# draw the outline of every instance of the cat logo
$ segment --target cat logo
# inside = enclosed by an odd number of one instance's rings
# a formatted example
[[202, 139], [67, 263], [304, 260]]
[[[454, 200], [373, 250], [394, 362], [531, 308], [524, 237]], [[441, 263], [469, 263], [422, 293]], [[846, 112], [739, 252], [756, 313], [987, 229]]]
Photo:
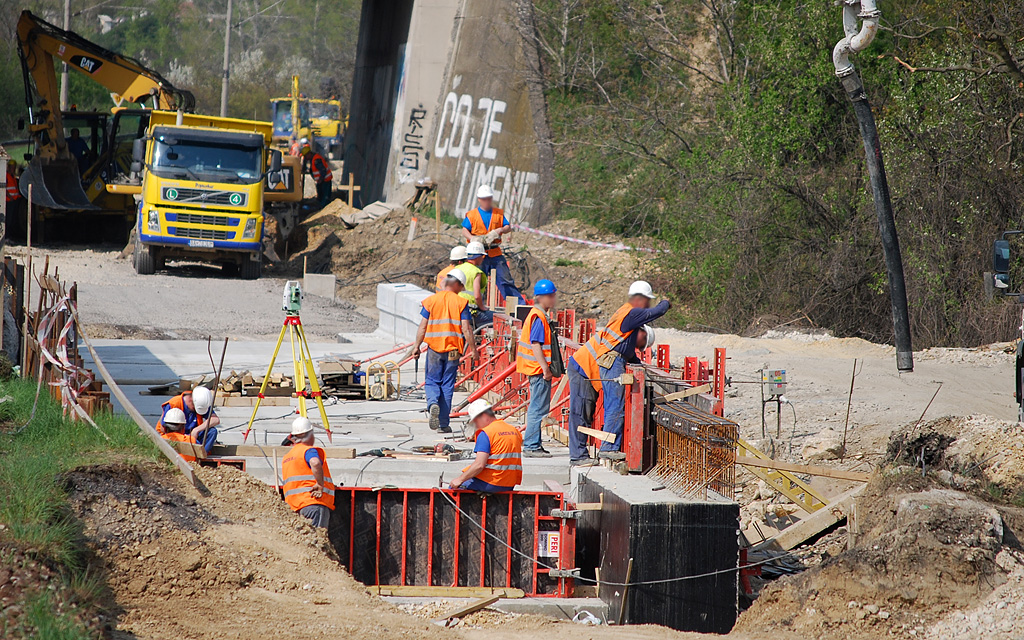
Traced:
[[92, 74], [94, 73], [102, 66], [103, 62], [99, 60], [82, 55], [75, 55], [70, 58], [69, 63], [78, 67], [87, 73]]

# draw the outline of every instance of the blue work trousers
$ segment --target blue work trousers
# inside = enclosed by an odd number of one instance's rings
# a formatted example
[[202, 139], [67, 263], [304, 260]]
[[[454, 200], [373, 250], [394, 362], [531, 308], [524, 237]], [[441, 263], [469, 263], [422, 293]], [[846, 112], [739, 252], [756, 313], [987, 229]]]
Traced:
[[600, 367], [602, 383], [604, 416], [602, 430], [603, 432], [615, 434], [616, 438], [611, 442], [602, 442], [601, 451], [620, 451], [622, 447], [622, 438], [624, 426], [624, 416], [625, 388], [619, 383], [613, 380], [625, 373], [625, 365], [622, 357], [616, 357], [609, 367]]
[[207, 454], [211, 453], [213, 447], [216, 442], [218, 433], [217, 429], [211, 427], [200, 433], [196, 437], [197, 444], [202, 444]]
[[523, 441], [523, 450], [538, 450], [542, 448], [541, 435], [542, 420], [550, 413], [551, 389], [551, 381], [544, 379], [543, 374], [529, 376], [530, 395], [526, 421], [526, 428]]
[[[592, 427], [598, 393], [585, 375], [578, 370], [574, 364], [570, 363], [568, 369], [570, 393], [569, 446], [571, 460], [585, 459], [590, 457], [586, 447], [587, 438], [579, 434], [578, 426]], [[624, 374], [625, 366], [620, 356], [607, 367], [599, 367], [603, 396], [604, 419], [602, 431], [616, 435], [615, 441], [602, 443], [601, 451], [621, 451], [624, 419], [624, 388], [617, 382], [610, 380]]]
[[449, 353], [440, 353], [428, 348], [426, 352], [425, 393], [428, 408], [433, 405], [438, 405], [440, 414], [439, 426], [443, 429], [449, 427], [453, 393], [459, 366], [459, 358], [449, 359]]
[[506, 260], [503, 255], [491, 257], [489, 256], [484, 258], [481, 268], [489, 277], [493, 269], [495, 271], [496, 279], [496, 285], [499, 291], [508, 299], [514, 298], [519, 300], [520, 304], [525, 304], [525, 299], [521, 293], [516, 287], [512, 277]]

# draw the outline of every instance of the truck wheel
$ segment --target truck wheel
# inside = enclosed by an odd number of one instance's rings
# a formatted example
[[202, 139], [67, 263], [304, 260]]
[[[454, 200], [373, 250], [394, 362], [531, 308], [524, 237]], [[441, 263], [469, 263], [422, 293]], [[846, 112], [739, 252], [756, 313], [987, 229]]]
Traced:
[[242, 262], [240, 270], [241, 278], [245, 280], [255, 280], [260, 278], [261, 273], [262, 261], [256, 261], [245, 258]]
[[136, 239], [133, 256], [135, 269], [138, 275], [150, 275], [155, 273], [155, 261], [151, 251]]

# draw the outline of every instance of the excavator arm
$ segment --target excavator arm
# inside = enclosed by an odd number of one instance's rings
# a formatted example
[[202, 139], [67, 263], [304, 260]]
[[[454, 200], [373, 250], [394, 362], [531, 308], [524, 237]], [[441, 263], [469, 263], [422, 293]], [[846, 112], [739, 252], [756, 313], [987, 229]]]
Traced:
[[[130, 58], [105, 49], [72, 32], [61, 29], [39, 18], [27, 10], [22, 12], [17, 29], [18, 47], [26, 88], [26, 100], [29, 111], [29, 134], [36, 141], [38, 153], [23, 173], [20, 183], [21, 191], [27, 195], [27, 185], [33, 184], [33, 202], [49, 208], [86, 210], [94, 208], [81, 187], [76, 161], [68, 150], [64, 136], [55, 63], [56, 58], [108, 89], [122, 102], [141, 103], [152, 99], [155, 107], [160, 109], [192, 111], [196, 103], [190, 92], [176, 88], [159, 74]], [[35, 91], [31, 91], [29, 77], [34, 81]]]

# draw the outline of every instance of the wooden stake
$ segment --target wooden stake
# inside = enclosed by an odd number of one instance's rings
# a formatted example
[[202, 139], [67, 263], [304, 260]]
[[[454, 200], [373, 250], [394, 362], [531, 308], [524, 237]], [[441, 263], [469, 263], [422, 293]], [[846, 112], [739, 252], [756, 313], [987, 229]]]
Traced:
[[630, 557], [628, 562], [625, 580], [624, 581], [625, 585], [623, 588], [623, 593], [620, 605], [620, 609], [617, 621], [617, 625], [621, 625], [624, 623], [627, 600], [629, 589], [629, 582], [630, 582], [634, 559]]
[[435, 186], [433, 195], [435, 210], [436, 236], [438, 241], [440, 240], [441, 222], [439, 191], [439, 187]]
[[854, 388], [855, 380], [857, 372], [857, 359], [855, 358], [853, 362], [853, 369], [848, 400], [848, 405], [847, 409], [843, 435], [842, 448], [840, 457], [840, 461], [844, 460], [846, 450], [848, 426], [852, 403], [852, 395]]

